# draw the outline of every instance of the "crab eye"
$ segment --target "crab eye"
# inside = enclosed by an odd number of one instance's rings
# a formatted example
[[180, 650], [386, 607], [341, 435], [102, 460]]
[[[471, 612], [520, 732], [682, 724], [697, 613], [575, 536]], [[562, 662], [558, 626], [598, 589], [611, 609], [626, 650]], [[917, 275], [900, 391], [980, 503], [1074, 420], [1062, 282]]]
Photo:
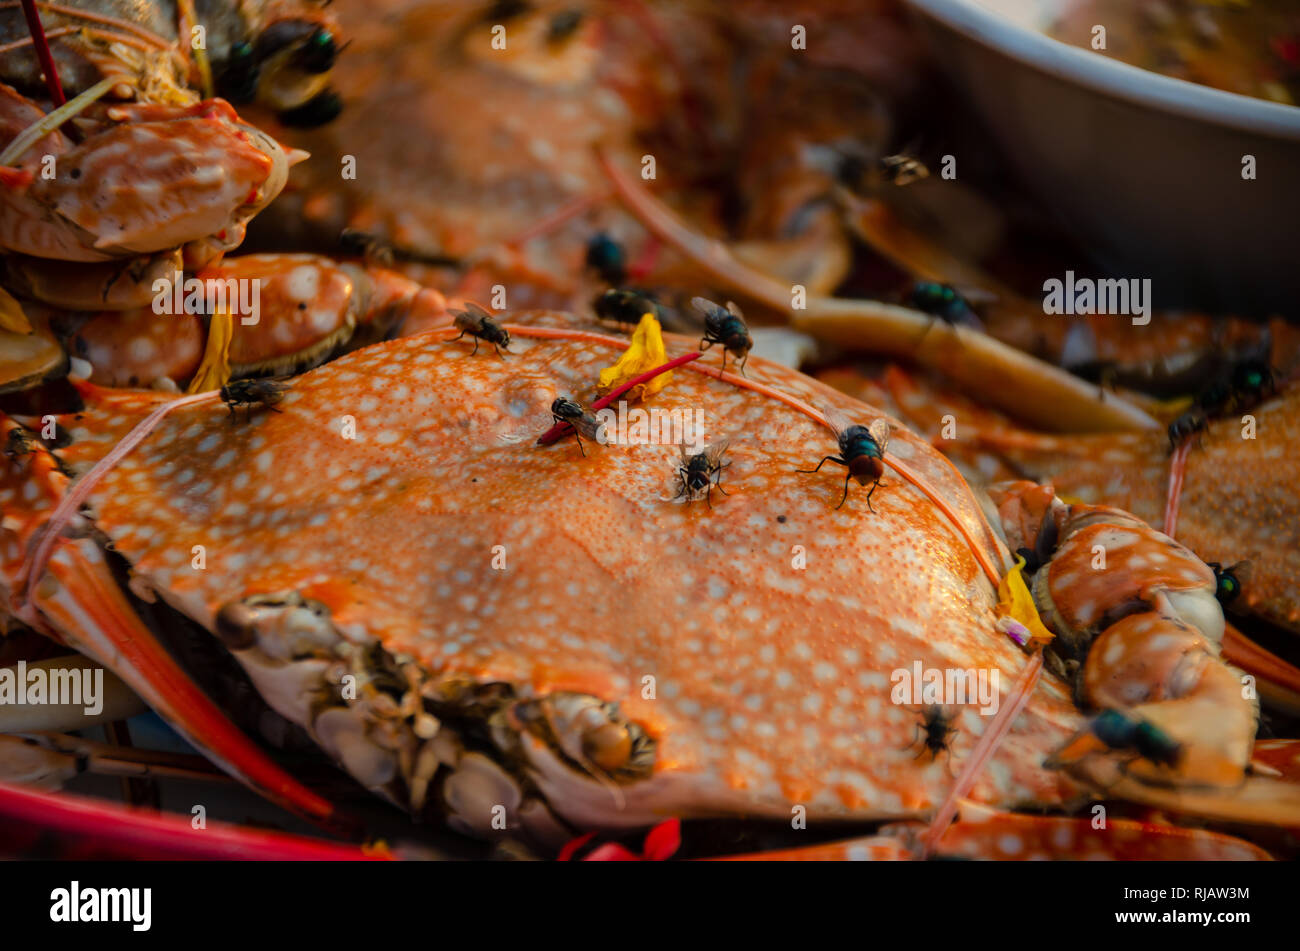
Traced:
[[606, 703], [590, 695], [562, 692], [538, 700], [523, 702], [514, 708], [516, 718], [536, 735], [546, 737], [561, 752], [578, 764], [584, 763], [606, 772], [627, 778], [648, 775], [653, 769], [655, 743], [640, 727], [622, 715], [615, 704]]
[[591, 761], [603, 769], [610, 771], [628, 766], [633, 750], [633, 738], [626, 725], [615, 722], [590, 723], [582, 739], [584, 752]]
[[252, 595], [223, 605], [216, 616], [216, 633], [230, 650], [244, 650], [257, 646], [270, 656], [283, 660], [295, 659], [316, 655], [333, 648], [341, 639], [331, 620], [328, 608], [321, 602], [305, 598], [295, 592]]

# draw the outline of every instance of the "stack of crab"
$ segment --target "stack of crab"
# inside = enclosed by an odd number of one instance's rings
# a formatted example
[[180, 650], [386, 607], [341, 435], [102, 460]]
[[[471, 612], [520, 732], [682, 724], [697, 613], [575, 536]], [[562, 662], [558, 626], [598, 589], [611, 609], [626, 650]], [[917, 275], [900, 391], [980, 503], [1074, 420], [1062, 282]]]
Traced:
[[[1235, 606], [1295, 628], [1295, 492], [1244, 466], [1297, 436], [1294, 390], [1262, 378], [1201, 399], [1204, 447], [1178, 446], [1182, 544], [1150, 484], [1168, 466], [1166, 436], [1151, 412], [956, 320], [954, 283], [993, 283], [911, 235], [888, 246], [923, 286], [901, 306], [825, 296], [843, 275], [834, 249], [904, 233], [883, 202], [845, 189], [843, 151], [819, 150], [730, 247], [699, 235], [720, 221], [680, 219], [623, 171], [647, 134], [628, 120], [632, 101], [679, 102], [688, 120], [718, 122], [729, 90], [612, 55], [629, 22], [525, 5], [436, 20], [462, 86], [421, 89], [435, 102], [478, 88], [552, 110], [499, 129], [488, 116], [473, 154], [438, 153], [457, 182], [531, 181], [510, 194], [459, 192], [484, 219], [470, 246], [454, 245], [465, 206], [402, 224], [390, 175], [328, 202], [318, 192], [351, 122], [374, 121], [365, 99], [313, 133], [261, 132], [223, 100], [197, 98], [208, 77], [298, 123], [320, 107], [336, 28], [319, 10], [266, 9], [238, 30], [199, 7], [225, 52], [198, 63], [175, 47], [184, 30], [84, 10], [85, 30], [46, 21], [72, 102], [46, 112], [30, 74], [6, 73], [3, 243], [6, 396], [0, 421], [0, 617], [111, 669], [122, 704], [102, 715], [111, 722], [139, 697], [222, 770], [283, 807], [353, 841], [366, 835], [349, 809], [309, 788], [267, 744], [267, 732], [309, 741], [361, 786], [414, 817], [439, 816], [469, 835], [552, 854], [583, 833], [623, 834], [670, 820], [744, 819], [764, 835], [727, 839], [723, 853], [760, 840], [810, 856], [1265, 857], [1300, 820], [1295, 744], [1258, 742], [1259, 697], [1285, 711], [1300, 695], [1300, 673], [1226, 627], [1220, 602], [1242, 575], [1221, 566], [1249, 557], [1253, 571]], [[704, 298], [679, 313], [666, 295], [621, 287], [590, 317], [593, 273], [581, 271], [595, 235], [629, 235], [643, 253], [636, 279], [687, 295], [707, 281], [828, 346], [905, 356], [984, 397], [920, 393], [899, 370], [878, 383], [841, 370], [827, 380], [873, 396], [867, 403], [760, 355], [772, 334]], [[33, 820], [119, 855], [132, 829], [159, 855], [364, 856], [364, 850], [235, 829], [196, 838], [182, 822], [3, 783], [0, 819], [19, 849]], [[146, 777], [205, 767], [159, 754], [94, 747], [63, 733], [88, 724], [51, 717], [37, 727], [0, 719], [0, 765], [9, 779], [55, 787], [87, 761]], [[284, 252], [224, 259], [306, 156], [279, 138], [314, 148], [298, 203], [310, 223], [368, 234], [360, 261]], [[702, 411], [711, 438], [693, 447], [611, 437], [594, 411], [623, 400], [669, 420]], [[961, 673], [993, 686], [980, 707], [897, 690], [909, 671]], [[359, 70], [388, 49], [383, 37], [431, 14], [398, 4], [358, 39]], [[531, 137], [535, 175], [481, 166], [507, 132]], [[564, 309], [482, 308], [464, 297], [501, 281], [515, 298], [568, 303]], [[496, 200], [555, 204], [553, 221], [521, 233]], [[997, 306], [982, 307], [989, 332], [1016, 342], [1015, 297], [1000, 287]], [[555, 154], [529, 123], [565, 116], [583, 147]], [[1266, 439], [1230, 439], [1227, 412], [1251, 411]], [[709, 17], [688, 52], [711, 64], [722, 35]], [[1094, 434], [1054, 438], [1014, 432], [1004, 411], [1026, 422]], [[972, 424], [958, 441], [918, 436], [947, 415]], [[698, 13], [634, 5], [643, 28]], [[573, 106], [589, 83], [604, 92], [603, 120]], [[1100, 798], [1117, 812], [1102, 828], [1074, 816]], [[500, 63], [491, 54], [495, 26], [522, 40]], [[585, 146], [607, 127], [623, 134], [596, 159]], [[703, 329], [695, 338], [661, 333], [659, 317]], [[636, 320], [630, 340], [599, 320], [612, 314]], [[793, 299], [778, 257], [806, 275]], [[234, 293], [243, 281], [259, 288], [255, 313]], [[1065, 485], [1001, 481], [1030, 471]], [[668, 192], [698, 195], [685, 175]]]

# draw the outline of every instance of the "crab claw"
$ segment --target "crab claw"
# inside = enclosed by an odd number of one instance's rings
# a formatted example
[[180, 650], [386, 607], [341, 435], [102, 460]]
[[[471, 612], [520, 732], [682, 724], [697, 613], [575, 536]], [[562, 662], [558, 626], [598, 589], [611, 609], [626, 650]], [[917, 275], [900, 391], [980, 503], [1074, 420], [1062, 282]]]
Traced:
[[136, 615], [112, 575], [98, 546], [88, 538], [62, 543], [49, 560], [47, 574], [35, 585], [29, 610], [58, 631], [71, 646], [109, 666], [184, 737], [231, 774], [276, 803], [318, 822], [329, 824], [335, 819], [333, 804], [300, 784], [271, 760], [207, 698]]
[[1128, 768], [1160, 782], [1175, 767], [1180, 784], [1226, 787], [1240, 783], [1249, 760], [1258, 718], [1257, 704], [1245, 700], [1240, 674], [1218, 660], [1218, 647], [1197, 629], [1166, 613], [1146, 612], [1127, 616], [1108, 628], [1093, 644], [1083, 671], [1083, 695], [1094, 707], [1123, 709], [1132, 721], [1148, 724], [1169, 741], [1163, 750], [1147, 750], [1170, 760], [1167, 765], [1155, 765], [1145, 754]]
[[[1022, 481], [990, 488], [1010, 545], [1035, 551], [1045, 561], [1034, 577], [1032, 598], [1053, 634], [1054, 660], [1066, 671], [1078, 669], [1076, 687], [1083, 704], [1102, 713], [1051, 755], [1046, 764], [1113, 796], [1232, 821], [1286, 825], [1300, 823], [1300, 786], [1249, 774], [1259, 713], [1252, 681], [1222, 659], [1225, 625], [1215, 594], [1215, 573], [1189, 550], [1125, 511], [1083, 504], [1064, 505], [1044, 489]], [[1280, 661], [1272, 667], [1275, 678], [1287, 674]]]
[[1300, 825], [1300, 784], [1248, 773], [1258, 718], [1257, 702], [1248, 698], [1239, 672], [1218, 660], [1217, 647], [1196, 629], [1169, 615], [1153, 613], [1132, 614], [1109, 628], [1092, 646], [1083, 674], [1083, 695], [1094, 707], [1124, 708], [1123, 721], [1134, 728], [1131, 732], [1102, 725], [1105, 713], [1051, 756], [1048, 763], [1114, 797], [1208, 818], [1254, 825]]
[[289, 168], [291, 168], [306, 161], [312, 156], [310, 152], [290, 146], [276, 140], [284, 154]]

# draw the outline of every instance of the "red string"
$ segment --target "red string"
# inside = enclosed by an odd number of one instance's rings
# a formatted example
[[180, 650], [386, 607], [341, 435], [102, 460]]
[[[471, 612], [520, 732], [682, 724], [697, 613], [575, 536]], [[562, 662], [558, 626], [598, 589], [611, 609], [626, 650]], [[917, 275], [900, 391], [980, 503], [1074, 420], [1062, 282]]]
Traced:
[[[675, 358], [667, 363], [646, 372], [623, 384], [592, 404], [591, 410], [595, 412], [607, 407], [632, 388], [642, 384], [662, 374], [702, 356], [701, 351], [692, 351]], [[551, 445], [568, 435], [572, 430], [570, 423], [557, 423], [540, 436], [536, 442], [540, 445]]]

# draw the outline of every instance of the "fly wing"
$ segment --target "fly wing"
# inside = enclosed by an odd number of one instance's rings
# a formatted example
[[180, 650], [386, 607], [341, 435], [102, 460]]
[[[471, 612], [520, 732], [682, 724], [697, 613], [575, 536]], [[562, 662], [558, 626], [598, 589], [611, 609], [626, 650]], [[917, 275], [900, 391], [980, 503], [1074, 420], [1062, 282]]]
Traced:
[[712, 442], [702, 449], [711, 470], [721, 466], [723, 457], [728, 449], [730, 442], [727, 438]]
[[821, 407], [821, 411], [833, 430], [838, 441], [855, 422], [843, 412], [833, 407]]
[[605, 424], [592, 412], [584, 410], [577, 418], [570, 420], [571, 423], [581, 436], [603, 444], [607, 441], [602, 436]]
[[1238, 580], [1243, 586], [1251, 579], [1253, 572], [1253, 566], [1251, 561], [1243, 560], [1232, 565], [1227, 568]]
[[726, 311], [716, 303], [703, 297], [697, 296], [691, 299], [691, 303], [694, 309], [705, 318], [706, 324], [710, 321], [716, 321], [721, 316], [725, 316]]
[[450, 313], [452, 314], [455, 328], [464, 332], [472, 332], [477, 330], [479, 326], [479, 318], [464, 310], [450, 309]]
[[877, 445], [883, 458], [893, 430], [892, 424], [882, 417], [871, 422], [868, 427], [868, 432]]

